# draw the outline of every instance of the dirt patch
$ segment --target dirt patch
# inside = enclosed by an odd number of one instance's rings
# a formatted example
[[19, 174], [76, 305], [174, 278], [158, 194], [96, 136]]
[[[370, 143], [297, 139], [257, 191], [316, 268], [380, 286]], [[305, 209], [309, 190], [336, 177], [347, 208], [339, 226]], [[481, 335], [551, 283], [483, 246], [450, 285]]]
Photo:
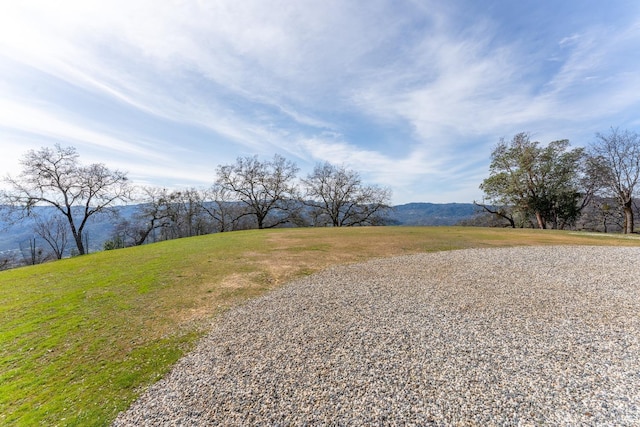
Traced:
[[256, 279], [257, 273], [232, 273], [223, 279], [219, 284], [210, 286], [213, 288], [218, 287], [225, 289], [238, 289], [250, 287], [255, 283]]

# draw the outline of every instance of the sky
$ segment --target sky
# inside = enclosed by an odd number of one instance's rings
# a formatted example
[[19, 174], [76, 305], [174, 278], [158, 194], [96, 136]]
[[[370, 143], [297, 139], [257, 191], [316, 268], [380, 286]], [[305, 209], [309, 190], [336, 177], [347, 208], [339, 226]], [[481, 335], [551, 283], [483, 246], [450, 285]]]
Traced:
[[612, 127], [640, 132], [640, 3], [636, 0], [450, 0], [91, 0], [69, 1], [0, 0], [0, 176], [20, 174], [20, 158], [29, 150], [59, 145], [76, 147], [82, 163], [99, 163], [127, 172], [133, 183], [175, 189], [211, 186], [217, 165], [234, 163], [238, 157], [255, 156], [269, 161], [276, 153], [296, 163], [303, 178], [319, 163], [327, 162], [359, 171], [364, 183], [391, 188], [393, 205], [411, 202], [470, 202], [483, 199], [478, 186], [488, 175], [491, 152], [498, 141], [524, 131], [542, 143], [569, 138], [572, 147], [586, 146]]

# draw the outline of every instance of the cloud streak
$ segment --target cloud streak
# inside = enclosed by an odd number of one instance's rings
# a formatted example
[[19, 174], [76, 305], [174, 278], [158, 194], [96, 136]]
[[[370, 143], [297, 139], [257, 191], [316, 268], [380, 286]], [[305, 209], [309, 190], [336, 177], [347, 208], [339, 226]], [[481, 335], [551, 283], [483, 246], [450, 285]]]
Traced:
[[[367, 178], [394, 189], [395, 201], [470, 201], [480, 196], [477, 187], [487, 168], [491, 148], [498, 138], [526, 130], [550, 139], [569, 138], [582, 143], [609, 126], [637, 126], [640, 49], [640, 16], [633, 2], [614, 2], [606, 10], [597, 4], [579, 7], [579, 2], [557, 8], [573, 12], [571, 21], [540, 2], [507, 3], [496, 0], [480, 7], [473, 1], [454, 3], [374, 0], [363, 9], [361, 2], [336, 0], [299, 2], [227, 1], [65, 1], [56, 3], [28, 0], [0, 5], [0, 134], [12, 139], [11, 154], [18, 158], [17, 149], [62, 140], [133, 171], [141, 182], [205, 184], [211, 181], [214, 164], [230, 162], [240, 155], [283, 153], [299, 163], [305, 173], [321, 160], [350, 165]], [[165, 176], [160, 172], [172, 161], [177, 162]], [[613, 12], [628, 11], [622, 18]]]

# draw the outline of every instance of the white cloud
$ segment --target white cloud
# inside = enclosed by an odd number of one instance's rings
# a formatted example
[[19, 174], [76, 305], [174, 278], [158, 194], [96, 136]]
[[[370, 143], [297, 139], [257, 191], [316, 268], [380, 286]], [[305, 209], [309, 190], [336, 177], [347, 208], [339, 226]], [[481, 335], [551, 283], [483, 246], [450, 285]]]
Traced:
[[93, 145], [129, 155], [145, 158], [162, 158], [157, 150], [150, 147], [145, 149], [142, 145], [128, 142], [124, 140], [110, 136], [105, 132], [101, 132], [72, 124], [73, 120], [68, 117], [58, 116], [49, 112], [55, 110], [54, 106], [41, 107], [43, 106], [33, 107], [7, 100], [0, 99], [0, 128], [21, 132], [25, 134], [29, 133], [35, 135], [39, 138], [47, 138], [68, 143], [80, 142], [86, 145]]
[[[180, 1], [124, 0], [44, 1], [24, 0], [0, 4], [0, 82], [4, 102], [0, 102], [0, 126], [26, 131], [41, 138], [64, 138], [131, 154], [131, 158], [156, 158], [161, 165], [181, 148], [192, 153], [206, 144], [194, 148], [189, 131], [204, 133], [218, 153], [208, 155], [224, 163], [236, 155], [285, 153], [309, 164], [319, 160], [348, 164], [382, 185], [400, 186], [407, 195], [426, 181], [467, 183], [476, 179], [497, 138], [521, 131], [570, 137], [587, 133], [638, 105], [640, 75], [636, 72], [640, 41], [638, 23], [623, 27], [602, 25], [556, 29], [557, 40], [530, 45], [531, 40], [548, 36], [546, 31], [527, 38], [513, 37], [505, 28], [509, 17], [477, 13], [470, 20], [464, 4], [375, 0], [365, 4], [343, 0], [279, 1]], [[104, 124], [82, 118], [82, 103], [52, 107], [50, 99], [43, 101], [16, 64], [33, 68], [93, 96], [135, 110], [186, 133], [176, 142], [176, 135], [143, 134], [148, 130], [125, 128], [105, 117]], [[405, 140], [389, 144], [366, 145], [355, 127], [365, 127], [375, 140], [378, 127]], [[180, 173], [193, 177], [202, 175], [197, 162]], [[179, 145], [162, 155], [153, 146], [165, 147]], [[144, 170], [157, 177], [151, 165]], [[452, 194], [464, 193], [451, 187]]]
[[391, 158], [378, 152], [357, 147], [342, 141], [330, 138], [319, 137], [302, 141], [304, 148], [318, 162], [327, 162], [338, 165], [343, 165], [351, 169], [358, 171], [371, 183], [387, 187], [396, 187], [409, 186], [423, 180], [425, 176], [434, 176], [440, 174], [444, 165], [442, 159], [428, 157], [428, 153], [418, 150], [412, 152], [404, 158]]

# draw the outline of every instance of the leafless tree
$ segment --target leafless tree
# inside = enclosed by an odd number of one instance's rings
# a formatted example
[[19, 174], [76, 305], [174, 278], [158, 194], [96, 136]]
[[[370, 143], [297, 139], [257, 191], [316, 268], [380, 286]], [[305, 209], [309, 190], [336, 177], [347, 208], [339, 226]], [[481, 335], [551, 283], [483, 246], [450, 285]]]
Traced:
[[222, 165], [217, 168], [217, 177], [216, 184], [220, 189], [232, 193], [235, 199], [243, 204], [246, 209], [235, 220], [239, 220], [245, 216], [254, 216], [259, 229], [275, 227], [289, 222], [298, 205], [295, 201], [297, 200], [295, 182], [298, 167], [292, 162], [279, 155], [275, 155], [272, 161], [260, 161], [257, 156], [251, 157], [239, 157], [235, 164]]
[[311, 207], [317, 222], [320, 215], [327, 218], [327, 223], [337, 227], [363, 225], [376, 225], [383, 222], [381, 216], [389, 207], [389, 202], [391, 195], [390, 190], [371, 185], [363, 185], [360, 175], [355, 171], [347, 169], [343, 166], [337, 167], [329, 163], [317, 164], [312, 173], [308, 175], [306, 179], [302, 180], [305, 191], [304, 203]]
[[117, 225], [115, 233], [114, 240], [120, 239], [123, 244], [136, 246], [141, 245], [146, 242], [151, 234], [156, 230], [166, 226], [169, 221], [169, 214], [167, 211], [165, 202], [167, 193], [166, 189], [154, 187], [141, 187], [142, 194], [137, 196], [136, 199], [139, 203], [136, 211], [130, 220], [123, 220]]
[[47, 260], [47, 256], [43, 249], [39, 246], [38, 246], [36, 237], [28, 239], [28, 250], [23, 242], [20, 243], [20, 252], [22, 255], [24, 265], [35, 265], [43, 263]]
[[56, 143], [54, 149], [44, 147], [37, 151], [33, 150], [28, 151], [21, 161], [22, 171], [18, 177], [7, 176], [5, 180], [12, 188], [3, 193], [3, 199], [12, 206], [19, 207], [25, 216], [33, 214], [33, 207], [40, 205], [49, 205], [57, 209], [67, 222], [76, 245], [78, 254], [83, 255], [86, 251], [83, 233], [88, 220], [95, 215], [109, 212], [112, 206], [119, 202], [129, 201], [131, 189], [126, 174], [117, 170], [111, 171], [104, 164], [79, 165], [77, 149], [70, 147], [63, 147]]
[[68, 243], [69, 229], [68, 225], [63, 217], [58, 214], [47, 218], [36, 218], [34, 229], [35, 233], [43, 239], [49, 246], [53, 252], [54, 257], [59, 260], [63, 257]]
[[640, 176], [640, 136], [636, 133], [612, 128], [608, 134], [596, 134], [597, 141], [590, 147], [591, 160], [595, 165], [593, 170], [596, 170], [606, 196], [615, 197], [624, 214], [624, 222], [623, 233], [628, 234], [634, 232], [634, 222], [633, 199]]
[[190, 189], [178, 190], [168, 193], [166, 200], [165, 198], [166, 209], [171, 220], [170, 225], [162, 230], [166, 233], [169, 233], [169, 238], [177, 238], [188, 237], [205, 234], [209, 233], [209, 227], [204, 218], [204, 212], [202, 208], [203, 200], [203, 195], [197, 189], [191, 188]]
[[619, 209], [617, 201], [613, 198], [607, 198], [595, 197], [588, 207], [583, 213], [577, 226], [580, 229], [603, 232], [619, 232], [623, 230], [624, 222], [623, 210]]
[[224, 206], [220, 200], [209, 201], [209, 197], [215, 197], [210, 191], [199, 190], [194, 188], [170, 191], [165, 188], [144, 187], [141, 195], [137, 199], [141, 202], [131, 220], [124, 219], [116, 228], [116, 236], [127, 245], [140, 245], [147, 241], [159, 231], [159, 239], [170, 239], [195, 236], [223, 230], [217, 220], [227, 221], [228, 210], [225, 205], [223, 212], [217, 205]]
[[135, 212], [130, 219], [123, 220], [116, 226], [115, 235], [111, 242], [120, 243], [126, 246], [132, 245], [137, 246], [149, 241], [155, 234], [157, 230], [164, 234], [164, 230], [170, 228], [174, 222], [176, 215], [172, 206], [174, 196], [172, 192], [165, 188], [153, 187], [142, 187], [136, 199], [139, 203]]
[[478, 206], [485, 212], [489, 214], [494, 218], [501, 218], [507, 221], [508, 225], [512, 228], [516, 228], [516, 224], [514, 216], [513, 208], [506, 206], [501, 206], [495, 207], [487, 204], [483, 202], [481, 203], [474, 200], [474, 205]]
[[216, 232], [222, 232], [236, 230], [238, 226], [238, 218], [242, 217], [242, 212], [237, 203], [233, 203], [231, 191], [218, 184], [214, 184], [210, 189], [206, 191], [204, 197], [205, 201], [202, 205], [202, 209], [210, 218], [213, 223], [213, 226]]
[[17, 254], [17, 250], [9, 250], [7, 251], [0, 252], [0, 271], [6, 270], [18, 266]]

